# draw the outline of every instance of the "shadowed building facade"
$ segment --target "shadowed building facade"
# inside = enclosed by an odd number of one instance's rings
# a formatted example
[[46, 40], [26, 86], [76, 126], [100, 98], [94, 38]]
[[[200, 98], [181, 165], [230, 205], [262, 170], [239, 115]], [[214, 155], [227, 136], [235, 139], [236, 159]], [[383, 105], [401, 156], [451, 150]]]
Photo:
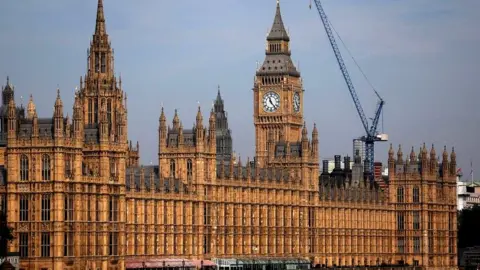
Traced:
[[310, 134], [303, 118], [303, 89], [301, 76], [291, 60], [290, 41], [282, 20], [278, 2], [272, 29], [268, 36], [264, 63], [257, 69], [253, 89], [254, 116], [256, 149], [255, 159], [243, 161], [232, 154], [232, 137], [219, 91], [211, 112], [204, 114], [199, 106], [194, 127], [184, 128], [179, 114], [175, 110], [169, 121], [162, 107], [159, 119], [158, 166], [138, 166], [139, 144], [133, 147], [127, 136], [127, 101], [120, 78], [114, 77], [113, 54], [105, 27], [103, 3], [99, 0], [95, 32], [90, 46], [87, 72], [75, 94], [72, 118], [65, 116], [59, 90], [55, 103], [53, 117], [39, 119], [32, 97], [26, 110], [15, 105], [13, 88], [9, 81], [3, 91], [3, 103], [0, 113], [2, 128], [0, 136], [3, 162], [0, 168], [4, 174], [0, 194], [16, 237], [9, 249], [20, 252], [22, 269], [125, 269], [126, 261], [162, 258], [208, 259], [221, 258], [301, 258], [311, 260], [313, 264], [338, 265], [372, 265], [402, 262], [422, 265], [431, 268], [454, 269], [456, 264], [456, 156], [444, 150], [441, 161], [437, 159], [433, 146], [429, 156], [424, 145], [418, 156], [412, 151], [410, 158], [404, 160], [400, 149], [395, 159], [393, 148], [389, 152], [389, 176], [387, 189], [366, 180], [360, 156], [356, 155], [350, 168], [350, 157], [345, 157], [345, 168], [340, 168], [341, 156], [335, 156], [335, 170], [320, 172], [318, 129], [314, 123]]

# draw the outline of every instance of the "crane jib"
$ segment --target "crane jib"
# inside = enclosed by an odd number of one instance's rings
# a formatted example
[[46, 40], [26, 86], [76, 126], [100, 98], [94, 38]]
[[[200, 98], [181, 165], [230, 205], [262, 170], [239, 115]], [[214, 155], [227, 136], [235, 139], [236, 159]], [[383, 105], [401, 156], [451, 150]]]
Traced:
[[[379, 97], [380, 101], [377, 107], [371, 126], [369, 127], [367, 118], [364, 112], [347, 69], [342, 57], [341, 53], [338, 47], [329, 22], [325, 12], [321, 4], [320, 0], [314, 0], [317, 9], [323, 24], [331, 46], [334, 52], [336, 59], [352, 98], [366, 133], [366, 137], [363, 137], [366, 147], [366, 152], [365, 169], [373, 173], [374, 157], [374, 142], [380, 140], [376, 137], [377, 133], [377, 128], [384, 103], [383, 98], [382, 100], [375, 90], [376, 95]], [[372, 173], [370, 177], [374, 177]]]

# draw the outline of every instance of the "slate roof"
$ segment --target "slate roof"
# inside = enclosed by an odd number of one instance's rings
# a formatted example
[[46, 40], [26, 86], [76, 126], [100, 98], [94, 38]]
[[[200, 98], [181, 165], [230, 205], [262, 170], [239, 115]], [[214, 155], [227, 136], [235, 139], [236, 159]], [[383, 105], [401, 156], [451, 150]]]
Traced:
[[262, 65], [257, 72], [257, 75], [289, 75], [295, 77], [300, 77], [300, 73], [297, 70], [291, 59], [290, 55], [286, 53], [280, 53], [276, 54], [267, 54], [264, 61]]
[[[191, 129], [184, 129], [182, 130], [183, 136], [183, 144], [186, 146], [195, 146], [196, 138], [195, 134], [197, 129], [193, 128]], [[177, 146], [178, 144], [178, 139], [179, 133], [177, 129], [170, 129], [169, 127], [167, 138], [167, 146]]]
[[267, 37], [268, 42], [269, 41], [278, 40], [288, 41], [290, 40], [282, 19], [279, 2], [277, 2], [276, 11], [273, 24], [271, 29]]
[[[288, 154], [292, 157], [301, 157], [302, 153], [301, 142], [292, 142], [294, 143], [289, 143], [290, 151]], [[275, 151], [275, 157], [285, 157], [287, 154], [287, 150], [288, 150], [286, 142], [279, 142], [276, 144]]]
[[[141, 170], [144, 169], [144, 174], [145, 188], [150, 191], [151, 185], [151, 175], [153, 172], [153, 186], [156, 191], [166, 192], [170, 192], [172, 187], [174, 192], [180, 192], [182, 188], [184, 192], [188, 192], [186, 185], [184, 185], [180, 179], [164, 179], [160, 180], [159, 175], [159, 166], [155, 165], [148, 166], [134, 167], [127, 168], [126, 173], [126, 185], [127, 189], [140, 190], [141, 180]], [[133, 173], [133, 179], [131, 178]]]

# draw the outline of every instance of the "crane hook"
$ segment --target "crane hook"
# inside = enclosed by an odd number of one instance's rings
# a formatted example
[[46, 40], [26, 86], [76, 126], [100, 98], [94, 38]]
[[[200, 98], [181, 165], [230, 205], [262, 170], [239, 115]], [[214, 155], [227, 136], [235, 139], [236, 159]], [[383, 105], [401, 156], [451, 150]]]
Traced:
[[312, 5], [312, 0], [310, 0], [309, 3], [309, 8], [311, 11]]

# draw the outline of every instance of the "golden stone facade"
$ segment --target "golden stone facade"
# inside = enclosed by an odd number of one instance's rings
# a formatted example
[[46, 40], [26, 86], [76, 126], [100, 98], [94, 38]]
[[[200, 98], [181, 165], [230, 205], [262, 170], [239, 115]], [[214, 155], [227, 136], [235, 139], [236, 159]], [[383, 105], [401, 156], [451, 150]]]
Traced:
[[13, 88], [9, 81], [3, 91], [1, 164], [3, 182], [0, 189], [1, 201], [16, 237], [9, 247], [11, 252], [20, 252], [22, 269], [124, 269], [127, 259], [170, 258], [305, 258], [316, 264], [337, 265], [371, 265], [402, 262], [424, 266], [429, 269], [456, 269], [456, 159], [454, 151], [449, 155], [445, 149], [440, 161], [432, 148], [429, 155], [424, 145], [418, 156], [412, 151], [409, 159], [404, 159], [400, 148], [396, 158], [392, 148], [389, 153], [389, 170], [388, 185], [383, 189], [375, 182], [370, 182], [357, 155], [353, 167], [340, 168], [340, 157], [336, 156], [336, 167], [332, 173], [320, 172], [318, 131], [315, 124], [310, 137], [303, 119], [303, 90], [301, 77], [290, 58], [289, 39], [284, 27], [278, 3], [272, 31], [268, 35], [265, 61], [257, 70], [253, 91], [256, 157], [244, 163], [232, 154], [229, 160], [217, 160], [217, 140], [216, 113], [212, 108], [206, 127], [199, 107], [194, 128], [185, 130], [176, 111], [170, 127], [163, 108], [159, 120], [158, 166], [139, 166], [139, 143], [134, 147], [128, 142], [126, 98], [120, 79], [115, 78], [113, 67], [113, 53], [106, 31], [102, 0], [98, 1], [96, 29], [89, 49], [88, 72], [80, 81], [80, 89], [76, 92], [72, 119], [65, 117], [59, 91], [55, 102], [54, 117], [38, 118], [32, 97], [26, 110], [15, 105]]

